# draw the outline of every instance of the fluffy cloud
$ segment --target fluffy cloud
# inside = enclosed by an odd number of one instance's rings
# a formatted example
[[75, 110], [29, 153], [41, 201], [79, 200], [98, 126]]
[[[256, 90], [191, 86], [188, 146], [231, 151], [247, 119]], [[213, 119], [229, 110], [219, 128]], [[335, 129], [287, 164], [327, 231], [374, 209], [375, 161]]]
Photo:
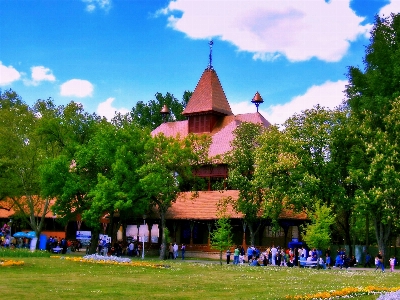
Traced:
[[98, 8], [108, 12], [111, 7], [111, 0], [82, 0], [85, 4], [86, 2], [86, 9], [88, 12], [92, 12]]
[[292, 61], [303, 61], [315, 57], [321, 60], [330, 62], [339, 61], [346, 53], [351, 42], [361, 35], [368, 35], [371, 25], [361, 25], [364, 18], [357, 16], [350, 6], [351, 0], [329, 0], [299, 1], [285, 0], [273, 1], [239, 0], [234, 2], [225, 0], [206, 1], [194, 0], [178, 0], [170, 2], [168, 6], [157, 12], [168, 16], [168, 22], [169, 26], [188, 35], [190, 38], [199, 39], [218, 37], [233, 44], [241, 51], [247, 51], [254, 54], [254, 59], [271, 60], [282, 54]]
[[122, 114], [125, 114], [129, 112], [129, 110], [124, 108], [117, 109], [112, 106], [112, 102], [116, 99], [114, 98], [109, 98], [105, 101], [100, 103], [97, 108], [97, 114], [101, 116], [106, 117], [109, 121], [114, 117], [116, 112], [118, 112]]
[[[310, 109], [319, 104], [320, 106], [332, 109], [339, 106], [343, 102], [344, 98], [343, 92], [347, 83], [344, 79], [336, 82], [328, 81], [319, 86], [313, 86], [308, 89], [304, 95], [296, 96], [288, 103], [276, 105], [272, 105], [266, 109], [261, 105], [259, 111], [265, 118], [273, 124], [281, 124], [296, 113], [300, 113], [306, 109]], [[234, 114], [251, 112], [255, 112], [255, 108], [253, 104], [249, 102], [241, 102], [236, 104], [231, 104], [232, 110]]]
[[382, 10], [379, 11], [379, 15], [387, 17], [388, 16], [392, 13], [400, 13], [400, 2], [396, 0], [392, 0], [390, 3], [380, 9]]
[[6, 67], [8, 66], [3, 65], [1, 61], [0, 62], [0, 86], [5, 86], [11, 84], [11, 83], [20, 79], [21, 75], [14, 67], [10, 66]]
[[48, 81], [52, 82], [56, 80], [55, 76], [53, 75], [51, 70], [48, 68], [43, 67], [45, 66], [36, 66], [31, 68], [32, 78], [32, 80], [24, 80], [25, 85], [32, 85], [36, 86], [40, 84], [43, 81]]
[[81, 98], [85, 97], [92, 96], [93, 90], [93, 86], [90, 82], [86, 80], [76, 79], [72, 79], [62, 84], [61, 87], [60, 94], [63, 96], [75, 96]]

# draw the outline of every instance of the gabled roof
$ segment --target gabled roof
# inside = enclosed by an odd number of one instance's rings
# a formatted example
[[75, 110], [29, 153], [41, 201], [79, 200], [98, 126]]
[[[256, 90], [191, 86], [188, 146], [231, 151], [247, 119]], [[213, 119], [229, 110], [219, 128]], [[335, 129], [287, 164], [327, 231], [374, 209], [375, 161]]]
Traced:
[[221, 84], [215, 70], [211, 68], [207, 68], [203, 73], [188, 103], [185, 109], [182, 114], [187, 116], [195, 114], [210, 113], [214, 112], [215, 113], [226, 115], [231, 115], [233, 114]]

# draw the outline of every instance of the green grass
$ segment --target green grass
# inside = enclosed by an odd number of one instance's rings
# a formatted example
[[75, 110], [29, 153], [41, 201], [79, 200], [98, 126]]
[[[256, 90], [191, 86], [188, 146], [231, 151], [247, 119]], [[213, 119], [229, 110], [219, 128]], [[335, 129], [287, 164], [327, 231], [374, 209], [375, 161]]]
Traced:
[[[36, 257], [16, 258], [12, 258], [26, 261], [24, 266], [0, 267], [2, 282], [1, 294], [4, 299], [118, 299], [265, 299], [284, 299], [286, 295], [302, 295], [322, 291], [337, 290], [346, 287], [353, 287], [373, 285], [379, 287], [392, 287], [400, 285], [400, 273], [364, 271], [323, 270], [273, 267], [257, 267], [225, 265], [221, 266], [206, 260], [204, 263], [175, 261], [167, 260], [160, 264], [169, 264], [171, 268], [130, 267], [126, 266], [93, 264], [69, 261], [64, 259], [43, 257]], [[378, 296], [364, 296], [356, 299], [376, 299]], [[145, 260], [160, 263], [157, 259]]]

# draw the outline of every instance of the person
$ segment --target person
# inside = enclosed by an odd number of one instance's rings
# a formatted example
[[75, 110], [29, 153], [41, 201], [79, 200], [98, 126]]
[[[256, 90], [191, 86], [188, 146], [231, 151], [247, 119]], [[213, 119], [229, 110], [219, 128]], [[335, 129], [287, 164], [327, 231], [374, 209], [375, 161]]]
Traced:
[[328, 253], [327, 251], [326, 256], [326, 265], [329, 270], [331, 266], [331, 258], [329, 253], [331, 252]]
[[178, 255], [178, 244], [177, 246], [176, 241], [173, 246], [173, 251], [174, 259], [177, 259]]
[[173, 259], [174, 255], [173, 257], [173, 247], [172, 243], [170, 243], [169, 248], [169, 252], [168, 259], [171, 259], [169, 258]]
[[234, 265], [238, 265], [239, 263], [239, 257], [240, 251], [238, 246], [236, 246], [236, 248], [234, 250]]
[[321, 256], [318, 261], [318, 265], [322, 267], [324, 269], [328, 268], [327, 267], [326, 264], [323, 260]]
[[253, 255], [253, 251], [252, 247], [248, 247], [247, 250], [247, 256], [249, 264], [252, 259]]
[[392, 256], [389, 260], [390, 268], [392, 273], [394, 271], [394, 267], [395, 267], [396, 260], [394, 256]]
[[355, 267], [357, 265], [357, 261], [354, 255], [353, 255], [349, 261], [349, 262], [348, 266], [351, 267]]
[[278, 250], [273, 244], [271, 249], [272, 259], [272, 265], [276, 265], [276, 258]]
[[229, 248], [226, 252], [226, 261], [228, 265], [230, 262], [230, 260], [231, 252]]
[[260, 266], [260, 264], [257, 259], [253, 259], [250, 265], [251, 266]]
[[128, 256], [131, 256], [132, 257], [134, 253], [134, 244], [133, 240], [129, 243], [128, 248]]
[[245, 259], [244, 255], [240, 254], [239, 257], [239, 264], [242, 265], [243, 265], [244, 261], [245, 263]]
[[364, 267], [371, 267], [371, 256], [369, 252], [368, 251], [365, 258], [365, 262]]
[[181, 252], [182, 260], [184, 260], [185, 252], [186, 248], [185, 244], [182, 244], [181, 248]]
[[377, 255], [378, 263], [378, 265], [375, 270], [377, 270], [380, 266], [382, 270], [383, 273], [384, 271], [384, 259], [381, 251], [379, 251]]
[[341, 256], [339, 252], [336, 257], [335, 263], [335, 267], [340, 267], [341, 270], [343, 266], [343, 259], [342, 254]]

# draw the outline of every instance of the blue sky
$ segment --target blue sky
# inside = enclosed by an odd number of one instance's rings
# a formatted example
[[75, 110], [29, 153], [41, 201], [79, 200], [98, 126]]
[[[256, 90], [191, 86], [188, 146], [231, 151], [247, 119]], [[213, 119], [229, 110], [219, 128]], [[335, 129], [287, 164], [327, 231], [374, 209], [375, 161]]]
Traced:
[[208, 41], [213, 38], [213, 66], [217, 73], [234, 113], [254, 112], [255, 108], [250, 102], [257, 90], [265, 100], [259, 111], [272, 123], [282, 124], [289, 116], [319, 104], [326, 107], [334, 108], [341, 103], [346, 82], [347, 66], [362, 66], [365, 47], [369, 42], [369, 33], [376, 14], [387, 15], [400, 12], [400, 0], [257, 0], [68, 0], [0, 0], [0, 86], [2, 90], [13, 89], [30, 105], [38, 99], [53, 98], [56, 104], [64, 105], [72, 100], [82, 103], [87, 112], [95, 112], [110, 119], [116, 111], [127, 112], [139, 101], [146, 102], [154, 98], [154, 94], [170, 92], [180, 100], [185, 90], [193, 91], [202, 73], [208, 64], [209, 48]]

